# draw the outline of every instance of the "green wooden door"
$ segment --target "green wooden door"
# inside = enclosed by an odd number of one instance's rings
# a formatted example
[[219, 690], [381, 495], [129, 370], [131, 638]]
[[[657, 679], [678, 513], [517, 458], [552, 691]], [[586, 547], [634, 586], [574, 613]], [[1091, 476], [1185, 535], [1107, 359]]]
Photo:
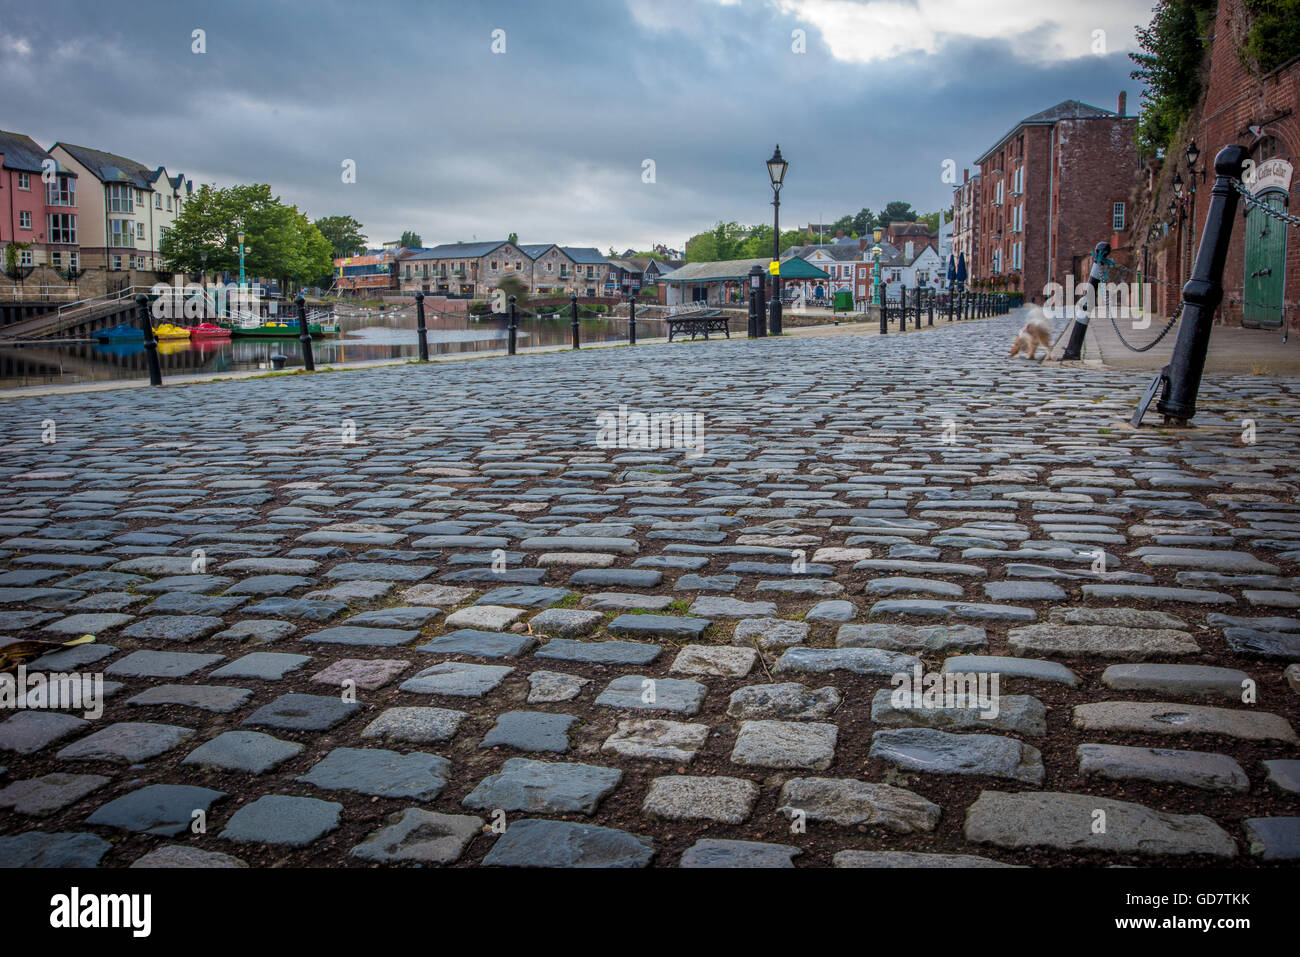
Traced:
[[[1287, 228], [1284, 224], [1269, 217], [1261, 210], [1251, 207], [1246, 220], [1246, 239], [1243, 320], [1250, 325], [1269, 327], [1281, 327], [1282, 315]], [[1284, 197], [1282, 193], [1273, 191], [1256, 198], [1271, 208], [1282, 211]]]

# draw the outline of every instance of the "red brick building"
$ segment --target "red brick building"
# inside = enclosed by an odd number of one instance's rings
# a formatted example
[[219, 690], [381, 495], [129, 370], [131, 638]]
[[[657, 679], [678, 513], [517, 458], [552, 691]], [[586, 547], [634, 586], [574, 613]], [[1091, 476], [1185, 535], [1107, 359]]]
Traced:
[[[1214, 156], [1227, 144], [1246, 146], [1256, 169], [1263, 171], [1253, 184], [1257, 200], [1294, 215], [1299, 211], [1300, 177], [1291, 175], [1300, 160], [1300, 56], [1262, 74], [1240, 51], [1251, 22], [1241, 0], [1220, 0], [1210, 49], [1208, 72], [1202, 102], [1186, 124], [1200, 154], [1193, 173], [1185, 153], [1190, 140], [1173, 145], [1161, 164], [1156, 164], [1138, 198], [1143, 205], [1135, 246], [1144, 246], [1150, 276], [1173, 285], [1156, 284], [1156, 312], [1168, 316], [1180, 301], [1180, 286], [1188, 279], [1203, 229], [1214, 172]], [[1226, 324], [1278, 329], [1284, 320], [1294, 324], [1300, 313], [1300, 232], [1256, 211], [1239, 209], [1234, 221], [1224, 276], [1225, 299], [1215, 319]], [[1183, 196], [1178, 197], [1172, 187], [1176, 176], [1181, 180]], [[1148, 241], [1153, 222], [1160, 236]], [[1168, 205], [1172, 199], [1177, 208], [1171, 215]]]
[[968, 263], [972, 280], [992, 278], [1025, 293], [1026, 301], [1043, 302], [1047, 283], [1066, 283], [1072, 274], [1077, 282], [1086, 278], [1086, 261], [1096, 244], [1117, 232], [1125, 236], [1129, 227], [1129, 195], [1141, 164], [1134, 140], [1136, 118], [1125, 115], [1125, 95], [1120, 93], [1117, 113], [1069, 100], [1022, 120], [976, 160], [980, 166], [974, 263]]

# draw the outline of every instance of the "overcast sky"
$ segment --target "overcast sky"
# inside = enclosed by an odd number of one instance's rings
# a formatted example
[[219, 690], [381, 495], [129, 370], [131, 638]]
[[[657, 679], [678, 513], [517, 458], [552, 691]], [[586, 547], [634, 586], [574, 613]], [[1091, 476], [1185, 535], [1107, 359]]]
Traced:
[[[273, 0], [82, 2], [0, 0], [0, 128], [28, 133], [45, 148], [59, 140], [106, 150], [217, 185], [263, 181], [312, 217], [343, 213], [361, 220], [373, 246], [414, 228], [427, 244], [518, 235], [522, 241], [643, 249], [658, 241], [673, 246], [717, 221], [771, 222], [770, 190], [764, 163], [777, 141], [790, 164], [780, 210], [784, 229], [904, 198], [923, 212], [951, 204], [951, 186], [941, 181], [945, 159], [960, 171], [1025, 116], [1070, 98], [1113, 110], [1122, 89], [1134, 113], [1141, 88], [1129, 78], [1136, 26], [1149, 22], [1154, 0], [608, 0], [281, 2]], [[356, 183], [342, 182], [344, 160], [356, 162]], [[191, 52], [198, 29], [205, 30], [206, 53]]]

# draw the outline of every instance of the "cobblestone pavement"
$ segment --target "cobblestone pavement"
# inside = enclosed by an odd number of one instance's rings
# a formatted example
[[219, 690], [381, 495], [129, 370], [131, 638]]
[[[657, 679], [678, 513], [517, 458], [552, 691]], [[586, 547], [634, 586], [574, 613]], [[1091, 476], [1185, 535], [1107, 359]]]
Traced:
[[[1043, 366], [1006, 357], [1020, 314], [917, 335], [715, 341], [4, 401], [0, 431], [0, 655], [93, 633], [97, 640], [27, 658], [24, 690], [42, 673], [104, 676], [105, 711], [14, 709], [0, 723], [0, 865], [211, 866], [404, 864], [622, 866], [1262, 865], [1300, 854], [1299, 668], [1300, 382], [1259, 376], [1206, 380], [1197, 430], [1134, 432], [1123, 425], [1146, 382], [1134, 373]], [[635, 412], [701, 413], [703, 446], [640, 449]], [[937, 673], [990, 697], [975, 702], [893, 693], [904, 679], [930, 690]], [[609, 447], [608, 420], [626, 405], [630, 448]]]

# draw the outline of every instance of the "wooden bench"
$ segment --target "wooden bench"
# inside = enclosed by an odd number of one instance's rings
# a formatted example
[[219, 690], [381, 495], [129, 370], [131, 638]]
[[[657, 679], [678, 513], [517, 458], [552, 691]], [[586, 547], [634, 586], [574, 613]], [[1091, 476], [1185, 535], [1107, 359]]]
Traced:
[[672, 342], [675, 335], [689, 332], [692, 340], [701, 333], [707, 341], [711, 332], [722, 332], [729, 340], [728, 316], [720, 311], [716, 310], [702, 310], [671, 314], [665, 317], [668, 333], [668, 341]]

